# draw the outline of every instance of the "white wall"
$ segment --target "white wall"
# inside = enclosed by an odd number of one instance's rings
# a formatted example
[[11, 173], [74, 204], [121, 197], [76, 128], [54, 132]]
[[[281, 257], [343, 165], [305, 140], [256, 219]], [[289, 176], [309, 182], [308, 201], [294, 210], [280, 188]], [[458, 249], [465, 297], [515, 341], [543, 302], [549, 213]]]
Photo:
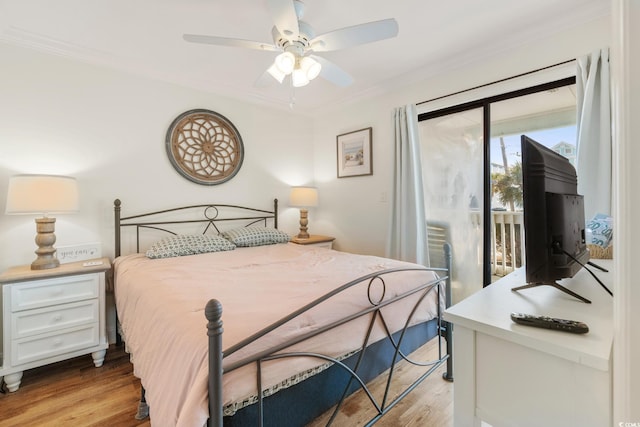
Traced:
[[[259, 107], [218, 96], [142, 78], [132, 75], [0, 43], [0, 270], [15, 265], [30, 263], [35, 257], [35, 217], [4, 215], [8, 177], [20, 173], [44, 173], [73, 175], [78, 179], [81, 199], [80, 214], [58, 215], [56, 224], [57, 246], [101, 241], [104, 255], [113, 256], [113, 199], [120, 198], [123, 203], [123, 214], [204, 201], [236, 203], [261, 208], [270, 208], [274, 197], [281, 199], [282, 229], [291, 233], [297, 232], [298, 211], [287, 207], [289, 186], [307, 184], [313, 182], [312, 157], [312, 123], [304, 116], [291, 121], [291, 114]], [[185, 179], [172, 168], [165, 151], [165, 134], [173, 119], [181, 113], [194, 108], [206, 108], [224, 115], [237, 127], [243, 139], [246, 155], [240, 171], [232, 180], [218, 186], [201, 186]]]
[[[392, 120], [393, 108], [410, 103], [417, 103], [572, 59], [610, 44], [610, 26], [608, 17], [597, 21], [537, 40], [514, 50], [465, 65], [458, 69], [432, 76], [427, 76], [421, 81], [398, 89], [392, 93], [359, 102], [322, 114], [315, 122], [314, 142], [315, 174], [321, 201], [316, 213], [317, 219], [309, 219], [312, 231], [336, 236], [335, 246], [341, 250], [378, 255], [384, 255], [389, 213], [389, 200], [392, 183], [391, 171], [393, 159]], [[370, 126], [373, 126], [373, 176], [336, 179], [336, 135]]]
[[640, 83], [637, 78], [640, 72], [640, 5], [637, 0], [613, 0], [613, 46], [611, 58], [613, 111], [614, 181], [614, 224], [617, 228], [614, 240], [614, 266], [617, 273], [614, 288], [614, 326], [615, 330], [613, 356], [614, 386], [613, 425], [618, 426], [640, 425], [640, 350], [640, 310], [640, 291], [636, 270], [632, 267], [638, 260], [638, 242], [640, 238], [640, 230], [637, 226], [637, 216], [640, 209], [640, 193], [637, 188], [640, 177], [639, 163], [640, 147], [637, 140], [640, 133]]

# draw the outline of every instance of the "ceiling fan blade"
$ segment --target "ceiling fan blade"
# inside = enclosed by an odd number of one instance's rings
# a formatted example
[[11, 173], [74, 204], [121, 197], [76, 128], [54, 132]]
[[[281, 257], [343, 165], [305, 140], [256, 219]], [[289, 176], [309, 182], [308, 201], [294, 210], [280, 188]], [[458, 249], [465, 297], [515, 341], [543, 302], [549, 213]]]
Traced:
[[338, 66], [332, 62], [322, 57], [314, 55], [310, 55], [314, 60], [318, 61], [321, 65], [321, 70], [319, 76], [332, 83], [342, 87], [347, 87], [353, 83], [353, 79], [348, 73], [343, 70]]
[[398, 33], [398, 24], [394, 18], [361, 24], [332, 31], [318, 36], [311, 40], [311, 49], [316, 52], [320, 52], [336, 50], [395, 37]]
[[214, 45], [232, 47], [237, 47], [269, 51], [280, 51], [281, 49], [272, 44], [254, 41], [221, 37], [213, 36], [188, 34], [184, 34], [183, 39], [188, 42]]
[[294, 0], [267, 0], [268, 8], [274, 22], [275, 26], [282, 35], [289, 39], [297, 39], [299, 32], [298, 16], [297, 15]]

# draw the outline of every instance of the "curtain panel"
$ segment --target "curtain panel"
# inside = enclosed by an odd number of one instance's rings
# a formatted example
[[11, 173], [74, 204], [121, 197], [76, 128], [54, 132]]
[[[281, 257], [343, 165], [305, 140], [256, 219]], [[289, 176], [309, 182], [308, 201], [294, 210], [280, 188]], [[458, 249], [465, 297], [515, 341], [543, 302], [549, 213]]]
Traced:
[[407, 105], [395, 109], [393, 118], [394, 138], [394, 156], [392, 202], [390, 220], [389, 235], [387, 241], [387, 257], [417, 263], [422, 265], [429, 266], [428, 243], [422, 175], [421, 155], [416, 105]]
[[576, 86], [577, 106], [577, 159], [578, 193], [585, 196], [585, 218], [588, 222], [596, 213], [611, 215], [612, 186], [612, 146], [609, 59], [609, 48], [594, 51], [590, 54], [577, 58]]

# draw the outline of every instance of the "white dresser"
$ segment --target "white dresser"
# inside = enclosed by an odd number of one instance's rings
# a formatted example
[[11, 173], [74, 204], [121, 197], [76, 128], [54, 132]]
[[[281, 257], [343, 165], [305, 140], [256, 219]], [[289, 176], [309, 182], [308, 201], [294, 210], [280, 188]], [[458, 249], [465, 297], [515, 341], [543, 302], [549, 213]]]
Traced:
[[[454, 324], [454, 426], [459, 427], [479, 427], [487, 423], [494, 427], [565, 427], [569, 426], [600, 427], [612, 425], [612, 372], [611, 355], [613, 339], [613, 299], [583, 268], [573, 279], [563, 279], [560, 284], [591, 300], [591, 304], [584, 303], [550, 286], [544, 286], [513, 292], [511, 288], [525, 284], [525, 270], [521, 268], [446, 310], [444, 319]], [[523, 326], [515, 323], [510, 319], [511, 311], [581, 321], [589, 326], [589, 332], [582, 335]], [[611, 290], [615, 273], [605, 273], [589, 267]], [[593, 260], [598, 264], [610, 270], [612, 264], [611, 260]]]
[[102, 366], [108, 344], [106, 335], [105, 308], [105, 274], [111, 267], [108, 257], [101, 259], [65, 264], [53, 269], [41, 270], [31, 270], [29, 265], [11, 268], [0, 275], [2, 315], [0, 321], [0, 384], [3, 380], [10, 392], [18, 390], [25, 370], [90, 353], [96, 367]]

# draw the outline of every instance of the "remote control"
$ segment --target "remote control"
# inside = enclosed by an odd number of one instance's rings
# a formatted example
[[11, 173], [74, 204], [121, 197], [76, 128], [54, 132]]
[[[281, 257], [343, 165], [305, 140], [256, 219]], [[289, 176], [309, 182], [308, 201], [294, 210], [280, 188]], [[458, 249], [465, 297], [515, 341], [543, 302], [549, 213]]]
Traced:
[[87, 261], [89, 262], [84, 262], [82, 265], [85, 267], [94, 266], [98, 266], [103, 264], [103, 262], [101, 261]]
[[523, 325], [549, 329], [562, 331], [579, 334], [587, 333], [589, 329], [585, 323], [577, 321], [533, 315], [521, 313], [511, 313], [511, 319], [515, 322]]

